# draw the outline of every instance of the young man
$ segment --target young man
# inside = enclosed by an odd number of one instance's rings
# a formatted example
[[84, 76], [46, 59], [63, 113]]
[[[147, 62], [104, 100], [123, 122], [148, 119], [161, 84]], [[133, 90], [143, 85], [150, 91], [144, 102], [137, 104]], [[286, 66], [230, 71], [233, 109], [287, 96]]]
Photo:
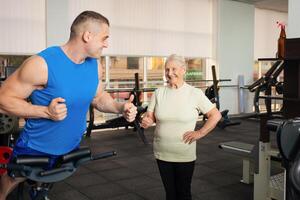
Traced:
[[[132, 103], [132, 96], [127, 103], [119, 103], [113, 100], [108, 93], [104, 92], [100, 84], [101, 68], [96, 59], [100, 58], [103, 48], [108, 48], [109, 26], [109, 21], [105, 17], [98, 13], [91, 11], [86, 11], [78, 15], [72, 24], [71, 29], [70, 37], [67, 43], [62, 46], [58, 46], [50, 47], [35, 55], [26, 60], [18, 70], [14, 73], [5, 81], [0, 89], [0, 112], [23, 117], [27, 119], [24, 129], [16, 143], [13, 154], [13, 156], [24, 155], [48, 155], [53, 163], [58, 156], [65, 154], [78, 147], [83, 133], [86, 127], [86, 114], [90, 104], [100, 111], [104, 112], [123, 113], [124, 117], [129, 121], [134, 121], [137, 112], [136, 108]], [[0, 188], [0, 200], [4, 200], [11, 190], [19, 183], [25, 180], [20, 178], [13, 179], [6, 174], [1, 177]], [[25, 100], [30, 97], [31, 104]]]

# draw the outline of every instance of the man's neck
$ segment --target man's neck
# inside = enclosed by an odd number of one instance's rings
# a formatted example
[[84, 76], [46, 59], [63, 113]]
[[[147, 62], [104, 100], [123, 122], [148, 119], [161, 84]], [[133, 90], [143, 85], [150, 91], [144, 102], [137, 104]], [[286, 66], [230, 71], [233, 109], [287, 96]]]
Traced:
[[77, 43], [72, 41], [68, 41], [66, 44], [61, 47], [64, 52], [70, 60], [77, 64], [80, 64], [84, 62], [87, 56], [86, 55], [82, 50], [83, 50], [82, 46], [79, 46], [81, 45]]

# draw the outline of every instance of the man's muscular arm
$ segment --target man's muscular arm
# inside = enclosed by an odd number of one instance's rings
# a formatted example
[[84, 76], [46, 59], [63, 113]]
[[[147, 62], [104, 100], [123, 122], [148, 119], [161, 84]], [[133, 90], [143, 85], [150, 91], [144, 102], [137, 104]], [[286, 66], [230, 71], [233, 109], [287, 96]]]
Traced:
[[99, 62], [98, 69], [99, 83], [95, 98], [93, 100], [92, 105], [98, 110], [102, 112], [111, 113], [122, 113], [124, 117], [125, 117], [127, 121], [132, 121], [134, 120], [137, 113], [137, 109], [132, 103], [133, 99], [132, 95], [127, 102], [123, 103], [118, 102], [113, 99], [108, 93], [104, 91], [104, 89], [101, 84], [102, 70], [100, 63]]
[[[48, 107], [46, 106], [33, 105], [26, 100], [34, 90], [38, 89], [42, 89], [46, 84], [48, 75], [47, 66], [43, 58], [37, 56], [33, 56], [29, 58], [4, 82], [0, 89], [0, 112], [21, 117], [28, 118], [46, 118], [55, 120], [59, 120], [63, 117], [64, 119], [64, 113], [66, 112], [65, 105], [58, 104], [65, 101], [61, 98], [57, 98], [52, 101]], [[61, 110], [65, 110], [62, 113]]]

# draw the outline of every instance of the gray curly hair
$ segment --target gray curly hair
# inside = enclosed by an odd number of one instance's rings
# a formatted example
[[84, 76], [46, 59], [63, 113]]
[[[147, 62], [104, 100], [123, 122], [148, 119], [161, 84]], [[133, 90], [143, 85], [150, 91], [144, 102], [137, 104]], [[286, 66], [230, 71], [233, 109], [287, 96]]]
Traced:
[[165, 68], [166, 66], [168, 63], [168, 62], [173, 61], [177, 63], [175, 64], [177, 64], [185, 69], [186, 69], [187, 65], [184, 57], [183, 56], [175, 55], [177, 54], [174, 54], [170, 55], [167, 59], [165, 63]]

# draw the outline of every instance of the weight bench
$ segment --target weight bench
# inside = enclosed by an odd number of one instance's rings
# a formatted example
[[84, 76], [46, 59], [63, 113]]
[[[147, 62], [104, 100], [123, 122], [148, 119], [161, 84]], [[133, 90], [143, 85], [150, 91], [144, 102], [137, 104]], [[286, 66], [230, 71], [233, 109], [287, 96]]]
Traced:
[[254, 145], [246, 143], [234, 141], [229, 141], [231, 142], [226, 142], [219, 144], [219, 148], [223, 149], [224, 151], [239, 155], [243, 157], [243, 174], [241, 182], [247, 184], [253, 183], [254, 166], [253, 163], [254, 156], [253, 155]]

